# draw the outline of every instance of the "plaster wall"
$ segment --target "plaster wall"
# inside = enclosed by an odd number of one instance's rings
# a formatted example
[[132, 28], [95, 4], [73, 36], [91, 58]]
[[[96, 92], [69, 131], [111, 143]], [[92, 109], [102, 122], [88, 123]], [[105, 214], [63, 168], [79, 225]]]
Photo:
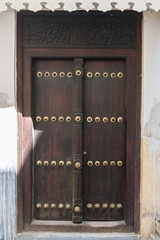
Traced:
[[[142, 85], [142, 102], [141, 123], [142, 127], [141, 138], [141, 190], [140, 194], [141, 200], [141, 220], [141, 235], [143, 240], [149, 239], [149, 235], [155, 231], [155, 214], [158, 209], [160, 209], [160, 66], [159, 62], [160, 56], [160, 14], [148, 11], [143, 13], [143, 58]], [[12, 11], [8, 11], [0, 13], [0, 97], [0, 234], [3, 240], [13, 240], [16, 235], [16, 218], [17, 192], [16, 186], [17, 144], [17, 125], [16, 102], [15, 68], [16, 62], [16, 58], [15, 54], [16, 50], [16, 12]], [[128, 235], [124, 238], [121, 234], [121, 239], [131, 239]], [[119, 234], [117, 234], [115, 239], [118, 239]], [[31, 238], [34, 239], [34, 237], [31, 233]], [[28, 237], [23, 239], [29, 239]]]
[[160, 26], [160, 14], [150, 11], [146, 11], [143, 15], [143, 56], [142, 89], [142, 103], [141, 122], [142, 126], [141, 139], [141, 192], [140, 190], [141, 199], [140, 204], [141, 202], [141, 233], [142, 239], [147, 240], [150, 234], [155, 231], [155, 215], [157, 210], [160, 209]]
[[16, 179], [17, 151], [17, 115], [15, 107], [15, 46], [16, 22], [16, 13], [12, 11], [13, 12], [6, 12], [0, 13], [0, 234], [3, 240], [13, 240], [16, 230], [16, 203]]

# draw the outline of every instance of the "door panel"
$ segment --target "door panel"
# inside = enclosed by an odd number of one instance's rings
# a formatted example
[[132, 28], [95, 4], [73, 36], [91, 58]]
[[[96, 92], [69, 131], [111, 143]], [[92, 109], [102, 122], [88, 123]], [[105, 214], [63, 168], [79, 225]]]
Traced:
[[125, 62], [122, 60], [88, 60], [85, 62], [84, 97], [84, 158], [83, 183], [84, 209], [84, 220], [120, 220], [124, 219], [125, 182], [125, 154], [126, 150], [125, 143], [125, 116], [126, 112], [125, 95], [125, 81], [126, 83], [125, 74]]
[[[83, 167], [83, 177], [82, 181], [83, 189], [83, 211], [82, 215], [84, 220], [124, 220], [125, 181], [125, 154], [126, 150], [125, 145], [125, 62], [122, 60], [111, 60], [86, 60], [84, 64], [83, 91], [82, 89], [84, 118], [83, 127], [83, 149], [79, 150], [84, 152], [82, 161]], [[34, 151], [33, 155], [34, 163], [34, 213], [36, 219], [53, 220], [71, 220], [72, 214], [73, 192], [79, 191], [77, 186], [81, 186], [81, 178], [73, 178], [73, 143], [74, 127], [76, 126], [74, 121], [75, 101], [79, 101], [79, 92], [79, 88], [74, 88], [76, 77], [72, 60], [46, 60], [40, 59], [34, 61], [33, 92], [32, 91], [33, 104], [32, 108], [34, 123]], [[78, 189], [73, 189], [73, 179], [78, 182], [74, 185]], [[74, 141], [80, 141], [75, 136]]]
[[73, 61], [69, 60], [35, 60], [34, 63], [33, 89], [32, 96], [33, 102], [32, 111], [32, 115], [34, 122], [34, 151], [33, 155], [34, 167], [34, 179], [33, 183], [34, 189], [34, 214], [36, 219], [55, 220], [71, 220], [72, 192], [73, 185], [72, 176], [72, 164], [73, 166], [72, 158], [73, 126], [72, 122], [73, 118], [73, 78], [72, 74], [73, 70]]
[[[33, 13], [26, 11], [21, 11], [18, 15], [18, 92], [17, 96], [19, 116], [19, 156], [18, 189], [18, 230], [22, 231], [97, 232], [128, 232], [139, 231], [139, 196], [140, 124], [141, 74], [141, 14], [134, 11], [109, 11], [105, 13], [97, 11], [54, 12], [48, 11]], [[124, 73], [123, 77], [116, 75], [120, 72]], [[92, 73], [92, 77], [87, 76], [88, 71]], [[117, 121], [119, 117], [123, 118], [122, 122]], [[67, 166], [66, 162], [71, 162], [71, 166]], [[79, 69], [82, 74], [75, 74]], [[89, 116], [92, 121], [86, 121]], [[117, 221], [112, 224], [107, 221]], [[90, 161], [92, 166], [87, 166]], [[78, 225], [73, 223], [82, 223]], [[90, 223], [86, 221], [95, 221]], [[69, 72], [73, 73], [68, 76]]]

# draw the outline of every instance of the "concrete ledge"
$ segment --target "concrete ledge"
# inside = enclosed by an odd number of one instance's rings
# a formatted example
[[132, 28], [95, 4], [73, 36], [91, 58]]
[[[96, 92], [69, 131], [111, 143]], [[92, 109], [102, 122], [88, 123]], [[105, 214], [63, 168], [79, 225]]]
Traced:
[[42, 233], [32, 232], [27, 232], [29, 233], [25, 233], [19, 234], [17, 236], [17, 240], [137, 240], [141, 239], [139, 235], [135, 235], [134, 233], [129, 234], [121, 233], [106, 234], [106, 233], [66, 233], [48, 233], [40, 232]]

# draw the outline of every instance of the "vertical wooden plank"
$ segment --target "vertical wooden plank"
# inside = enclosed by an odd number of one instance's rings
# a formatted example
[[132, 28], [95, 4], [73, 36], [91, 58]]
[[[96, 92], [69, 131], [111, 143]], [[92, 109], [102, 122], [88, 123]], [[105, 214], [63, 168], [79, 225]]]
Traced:
[[134, 233], [138, 233], [140, 229], [140, 166], [141, 168], [140, 164], [141, 144], [141, 126], [140, 122], [141, 116], [141, 100], [142, 80], [142, 73], [141, 75], [142, 67], [142, 61], [141, 63], [142, 55], [142, 15], [141, 13], [138, 17], [137, 26], [137, 47], [136, 52], [137, 50], [136, 57], [136, 124], [135, 122], [136, 128], [136, 138], [135, 143], [136, 141], [135, 154], [135, 170], [136, 168], [135, 174], [135, 178], [134, 189], [135, 193], [134, 198], [135, 199], [134, 204]]
[[72, 219], [74, 223], [81, 223], [82, 221], [82, 205], [83, 201], [82, 194], [82, 133], [83, 113], [82, 105], [83, 101], [82, 90], [83, 70], [83, 63], [84, 63], [82, 58], [75, 58], [74, 61], [75, 78], [73, 79], [75, 80], [74, 85], [74, 91], [75, 97], [74, 102], [75, 100], [74, 117], [75, 122], [74, 125], [74, 136], [73, 157], [74, 166], [73, 171], [73, 212]]

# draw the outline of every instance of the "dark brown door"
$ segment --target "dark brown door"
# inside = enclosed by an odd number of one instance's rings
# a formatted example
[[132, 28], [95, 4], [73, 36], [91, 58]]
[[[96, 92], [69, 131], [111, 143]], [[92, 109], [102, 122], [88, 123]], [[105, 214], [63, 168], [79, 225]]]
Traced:
[[85, 115], [84, 126], [84, 173], [83, 177], [84, 205], [84, 220], [120, 220], [124, 218], [125, 179], [125, 154], [126, 150], [125, 143], [125, 112], [126, 108], [125, 99], [125, 61], [116, 59], [114, 60], [87, 60], [85, 64], [84, 93], [84, 111]]
[[34, 177], [34, 192], [35, 214], [35, 219], [71, 220], [72, 192], [73, 186], [72, 171], [73, 160], [72, 162], [73, 148], [73, 124], [74, 102], [73, 95], [74, 97], [73, 86], [73, 60], [64, 60], [36, 60], [34, 64], [33, 91], [32, 93], [33, 103], [34, 134]]
[[[18, 14], [18, 89], [20, 165], [18, 178], [19, 224], [20, 231], [40, 231], [85, 231], [89, 232], [138, 231], [139, 227], [139, 171], [140, 127], [141, 57], [141, 15], [133, 11], [113, 11], [105, 13], [96, 11], [56, 12], [45, 11], [34, 13], [24, 11]], [[78, 225], [72, 223], [83, 223]]]
[[[72, 210], [76, 210], [75, 201], [79, 201], [83, 208], [77, 209], [77, 213], [85, 220], [120, 220], [124, 219], [124, 211], [125, 189], [126, 182], [125, 177], [125, 154], [126, 150], [125, 143], [125, 112], [126, 108], [125, 99], [125, 61], [116, 59], [94, 60], [86, 60], [80, 59], [83, 63], [82, 70], [75, 66], [75, 59], [67, 60], [57, 59], [50, 60], [43, 59], [34, 61], [34, 67], [33, 88], [32, 97], [33, 101], [34, 137], [34, 150], [33, 154], [34, 168], [34, 194], [35, 218], [49, 220], [72, 220]], [[73, 177], [73, 164], [75, 166], [74, 158], [78, 155], [81, 159], [76, 161], [82, 165], [82, 177]], [[78, 127], [81, 131], [83, 137], [80, 137], [75, 127], [77, 122], [82, 122]], [[81, 77], [78, 83], [82, 83], [82, 88], [76, 87], [77, 76]], [[79, 110], [79, 98], [82, 104]], [[80, 192], [75, 196], [76, 191]], [[84, 145], [79, 145], [81, 141]], [[83, 153], [82, 160], [80, 154]], [[78, 166], [76, 170], [80, 171]]]

